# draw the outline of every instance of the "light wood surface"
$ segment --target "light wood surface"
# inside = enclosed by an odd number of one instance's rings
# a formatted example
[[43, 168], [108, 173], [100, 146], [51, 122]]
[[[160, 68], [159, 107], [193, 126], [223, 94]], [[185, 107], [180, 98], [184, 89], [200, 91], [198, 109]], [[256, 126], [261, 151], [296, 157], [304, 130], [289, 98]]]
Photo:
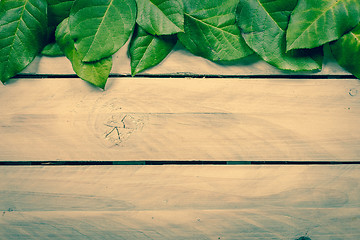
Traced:
[[109, 85], [107, 91], [101, 91], [78, 79], [19, 79], [4, 86], [0, 86], [0, 101], [3, 103], [0, 110], [0, 134], [3, 144], [0, 144], [0, 160], [40, 160], [44, 161], [65, 160], [110, 160], [114, 161], [131, 160], [217, 160], [226, 161], [277, 160], [358, 161], [360, 154], [360, 129], [358, 125], [360, 114], [360, 104], [358, 91], [360, 84], [356, 79], [232, 79], [199, 79], [183, 78], [179, 79], [133, 78], [109, 79]]
[[[178, 46], [162, 64], [143, 73], [143, 77], [110, 78], [104, 92], [76, 78], [60, 78], [62, 74], [75, 74], [66, 58], [38, 57], [22, 74], [30, 74], [30, 78], [17, 77], [5, 85], [0, 85], [0, 161], [141, 161], [145, 160], [166, 161], [290, 161], [323, 162], [317, 165], [230, 165], [104, 166], [0, 166], [0, 239], [203, 239], [261, 239], [314, 240], [345, 239], [360, 240], [360, 164], [329, 165], [324, 162], [360, 161], [360, 120], [359, 81], [338, 66], [327, 51], [323, 71], [316, 73], [294, 73], [280, 71], [253, 56], [240, 61], [233, 65], [220, 65], [192, 55]], [[113, 75], [130, 75], [130, 65], [125, 46], [114, 57]], [[192, 75], [240, 76], [238, 78], [178, 78]], [[40, 79], [38, 74], [59, 74], [58, 78]], [[304, 79], [293, 79], [293, 75], [303, 75]], [[155, 78], [166, 74], [168, 78]], [[322, 79], [311, 79], [319, 75]], [[256, 78], [245, 79], [249, 75]]]
[[50, 239], [57, 238], [80, 239], [295, 239], [306, 235], [312, 239], [360, 239], [360, 197], [359, 192], [360, 166], [339, 165], [337, 166], [104, 166], [82, 167], [0, 167], [0, 207], [2, 216], [0, 216], [0, 239]]

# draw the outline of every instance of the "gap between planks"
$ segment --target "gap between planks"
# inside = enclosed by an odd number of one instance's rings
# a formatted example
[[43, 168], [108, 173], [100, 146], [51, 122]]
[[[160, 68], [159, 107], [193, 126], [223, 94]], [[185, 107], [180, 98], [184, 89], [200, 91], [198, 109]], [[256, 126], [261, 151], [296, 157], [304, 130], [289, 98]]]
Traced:
[[[317, 79], [321, 80], [322, 79], [358, 79], [352, 75], [337, 74], [329, 75], [292, 75], [284, 74], [264, 75], [258, 74], [260, 75], [219, 75], [211, 74], [213, 75], [207, 74], [177, 74], [179, 75], [173, 74], [138, 74], [133, 78], [181, 78], [190, 78], [221, 79], [311, 79]], [[17, 75], [12, 78], [15, 79], [36, 79], [40, 78], [47, 79], [57, 79], [80, 78], [75, 74], [49, 74], [23, 73]], [[133, 77], [129, 74], [110, 74], [108, 78], [128, 78]]]
[[0, 161], [0, 166], [102, 166], [115, 165], [119, 166], [124, 165], [124, 166], [133, 165], [185, 165], [201, 166], [206, 165], [232, 165], [230, 166], [239, 165], [269, 165], [267, 166], [276, 165], [328, 165], [360, 165], [360, 161], [220, 161], [198, 161], [194, 160], [182, 161], [171, 160], [165, 161], [153, 161], [150, 160], [146, 161]]

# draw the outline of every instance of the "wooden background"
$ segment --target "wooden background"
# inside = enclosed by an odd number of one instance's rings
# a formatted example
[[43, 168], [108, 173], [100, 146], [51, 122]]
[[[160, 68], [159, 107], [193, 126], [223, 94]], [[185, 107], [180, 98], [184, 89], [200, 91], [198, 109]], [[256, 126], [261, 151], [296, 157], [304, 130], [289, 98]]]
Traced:
[[29, 67], [7, 84], [0, 86], [0, 215], [0, 239], [270, 239], [360, 239], [360, 129], [357, 122], [360, 118], [359, 81], [339, 67], [328, 53], [321, 73], [293, 73], [279, 71], [253, 56], [230, 65], [219, 65], [189, 54], [179, 47], [160, 65], [132, 78], [125, 47], [114, 56], [114, 66], [105, 91], [100, 90], [77, 78], [65, 58], [38, 57]]

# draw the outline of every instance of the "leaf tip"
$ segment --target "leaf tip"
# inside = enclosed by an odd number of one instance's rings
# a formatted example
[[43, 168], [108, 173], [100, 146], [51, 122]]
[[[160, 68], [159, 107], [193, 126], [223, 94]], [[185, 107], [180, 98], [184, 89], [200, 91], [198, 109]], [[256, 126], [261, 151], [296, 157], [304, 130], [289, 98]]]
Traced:
[[97, 83], [96, 86], [103, 90], [104, 91], [105, 91], [105, 87], [107, 82], [107, 78], [106, 81], [100, 82], [102, 83]]
[[136, 74], [140, 72], [135, 69], [132, 69], [131, 72], [131, 76], [134, 77], [135, 77]]
[[3, 76], [2, 76], [1, 80], [0, 78], [1, 83], [5, 85], [9, 79], [10, 79], [14, 76], [16, 75], [5, 76], [7, 75]]
[[294, 50], [294, 48], [291, 44], [287, 43], [286, 46], [285, 53], [288, 53], [289, 51]]
[[132, 77], [136, 76], [136, 75], [144, 70], [145, 69], [141, 69], [138, 65], [132, 63], [131, 66], [132, 64], [131, 69], [131, 75]]

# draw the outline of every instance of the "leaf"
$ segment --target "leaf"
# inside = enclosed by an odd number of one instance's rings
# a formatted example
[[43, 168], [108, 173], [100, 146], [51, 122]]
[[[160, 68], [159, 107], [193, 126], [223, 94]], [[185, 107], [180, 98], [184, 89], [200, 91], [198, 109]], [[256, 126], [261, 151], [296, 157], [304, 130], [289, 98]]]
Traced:
[[360, 23], [353, 30], [346, 34], [338, 40], [334, 42], [330, 43], [330, 47], [333, 54], [339, 65], [360, 79]]
[[303, 48], [314, 48], [339, 38], [345, 33], [350, 30], [358, 24], [360, 20], [360, 0], [299, 0], [298, 4], [291, 16], [289, 26], [287, 30], [287, 50]]
[[76, 0], [73, 5], [70, 14], [70, 20], [69, 20], [71, 36], [75, 43], [75, 47], [78, 51], [81, 57], [81, 60], [87, 62], [95, 61], [110, 56], [120, 49], [126, 42], [129, 38], [135, 24], [136, 14], [136, 4], [134, 0]]
[[276, 0], [272, 1], [264, 0], [240, 0], [237, 12], [237, 21], [238, 25], [242, 31], [245, 41], [257, 54], [267, 62], [276, 67], [285, 70], [299, 71], [306, 70], [316, 70], [321, 69], [322, 56], [316, 50], [315, 52], [303, 51], [299, 52], [293, 51], [285, 54], [286, 46], [286, 38], [285, 33], [290, 15], [295, 6], [296, 6], [297, 0]]
[[32, 62], [35, 57], [43, 47], [43, 42], [45, 41], [47, 33], [46, 0], [1, 0], [0, 3], [0, 55], [0, 80], [5, 83], [7, 80], [23, 70], [28, 64]]
[[73, 69], [80, 78], [93, 84], [103, 89], [104, 89], [107, 80], [111, 70], [112, 64], [112, 58], [110, 57], [99, 60], [100, 61], [86, 63], [81, 61], [81, 59], [76, 49], [73, 41], [70, 35], [70, 31], [68, 21], [68, 17], [58, 26], [55, 34], [57, 42], [67, 58], [71, 61]]
[[47, 56], [54, 57], [59, 56], [63, 56], [63, 54], [61, 50], [57, 44], [55, 42], [55, 32], [56, 28], [65, 18], [69, 17], [71, 7], [74, 1], [75, 0], [47, 0], [48, 6], [47, 8], [48, 12], [48, 43], [42, 51], [41, 54]]
[[173, 35], [171, 36], [155, 36], [148, 33], [139, 26], [138, 25], [135, 29], [133, 36], [130, 43], [129, 51], [131, 59], [131, 73], [134, 77], [134, 75], [151, 67], [155, 66], [161, 62], [171, 51], [175, 45], [177, 41], [177, 37]]
[[57, 43], [55, 42], [56, 43], [51, 43], [47, 44], [41, 52], [42, 55], [51, 57], [64, 56], [64, 54]]
[[181, 43], [192, 53], [206, 58], [213, 61], [230, 61], [240, 59], [253, 53], [244, 41], [238, 28], [235, 24], [235, 11], [238, 0], [230, 0], [226, 1], [214, 0], [205, 0], [201, 1], [193, 0], [184, 0], [185, 11], [184, 26], [185, 33], [178, 33], [178, 37]]
[[69, 17], [71, 7], [74, 1], [75, 0], [47, 0], [48, 6], [48, 18], [49, 26], [56, 28], [56, 26], [62, 22], [65, 18]]
[[138, 9], [139, 9], [136, 22], [144, 29], [149, 33], [155, 35], [169, 35], [184, 31], [184, 6], [182, 0], [136, 0], [137, 5]]

